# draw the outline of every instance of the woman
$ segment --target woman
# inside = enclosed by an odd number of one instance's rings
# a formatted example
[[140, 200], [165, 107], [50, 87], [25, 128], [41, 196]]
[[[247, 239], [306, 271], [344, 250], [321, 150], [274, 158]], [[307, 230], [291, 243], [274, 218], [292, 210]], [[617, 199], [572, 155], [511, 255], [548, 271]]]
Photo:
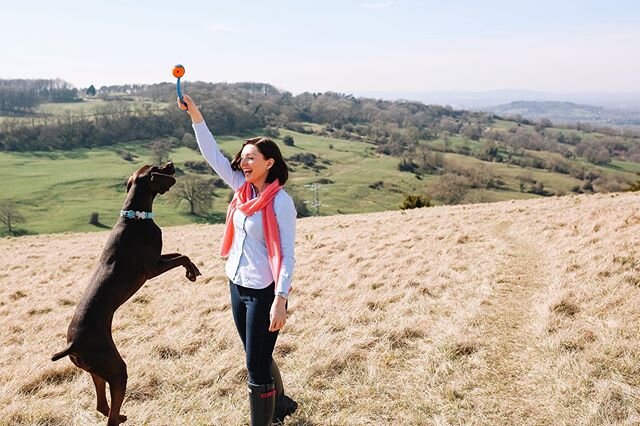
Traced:
[[297, 409], [297, 403], [285, 395], [279, 371], [271, 356], [280, 330], [285, 324], [287, 317], [287, 301], [295, 262], [294, 253], [296, 213], [293, 200], [282, 188], [288, 177], [288, 170], [278, 146], [271, 140], [259, 137], [245, 140], [242, 148], [230, 163], [220, 151], [198, 108], [189, 96], [184, 96], [185, 107], [178, 99], [178, 106], [190, 115], [200, 151], [215, 171], [235, 192], [228, 209], [221, 251], [222, 256], [228, 256], [225, 269], [229, 280], [233, 318], [245, 350], [251, 413], [251, 425], [269, 425], [274, 421], [280, 421]]

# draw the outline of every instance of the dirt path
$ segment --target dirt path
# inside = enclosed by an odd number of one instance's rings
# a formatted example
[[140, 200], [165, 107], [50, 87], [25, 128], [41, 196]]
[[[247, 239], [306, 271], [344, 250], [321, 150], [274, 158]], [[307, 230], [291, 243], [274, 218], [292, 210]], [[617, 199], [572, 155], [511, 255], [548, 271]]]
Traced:
[[553, 417], [540, 402], [546, 400], [545, 392], [549, 390], [544, 378], [535, 372], [541, 370], [544, 359], [542, 350], [538, 343], [535, 321], [539, 314], [536, 310], [538, 300], [546, 290], [548, 275], [545, 254], [531, 240], [532, 236], [519, 234], [518, 227], [510, 222], [501, 222], [494, 230], [494, 235], [502, 245], [498, 249], [499, 265], [493, 292], [484, 312], [481, 328], [484, 344], [487, 349], [485, 359], [486, 367], [479, 382], [489, 386], [479, 390], [485, 403], [482, 408], [484, 412], [482, 416], [494, 424], [548, 424]]

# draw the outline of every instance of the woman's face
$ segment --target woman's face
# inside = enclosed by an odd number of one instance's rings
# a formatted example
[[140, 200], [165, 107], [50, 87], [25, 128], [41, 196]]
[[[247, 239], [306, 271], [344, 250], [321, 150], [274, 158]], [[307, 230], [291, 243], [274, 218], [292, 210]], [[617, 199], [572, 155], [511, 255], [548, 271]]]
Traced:
[[270, 168], [276, 162], [272, 159], [266, 159], [256, 146], [252, 144], [248, 144], [243, 147], [241, 154], [240, 167], [244, 175], [247, 182], [251, 184], [260, 184], [265, 182]]

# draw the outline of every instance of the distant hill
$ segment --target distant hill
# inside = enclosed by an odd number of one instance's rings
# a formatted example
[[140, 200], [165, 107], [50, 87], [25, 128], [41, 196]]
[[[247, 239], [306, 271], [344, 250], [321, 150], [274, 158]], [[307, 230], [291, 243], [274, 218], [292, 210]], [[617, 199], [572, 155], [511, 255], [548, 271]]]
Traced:
[[504, 89], [502, 90], [474, 91], [453, 91], [449, 90], [429, 91], [361, 91], [352, 93], [357, 96], [372, 97], [389, 100], [404, 99], [422, 102], [428, 104], [450, 105], [454, 108], [475, 110], [517, 101], [536, 101], [541, 102], [552, 101], [571, 102], [579, 104], [595, 105], [610, 109], [640, 111], [640, 92], [594, 92], [572, 93]]
[[545, 118], [557, 123], [572, 123], [579, 122], [611, 125], [640, 126], [640, 111], [609, 109], [598, 106], [581, 104], [570, 102], [546, 101], [517, 101], [485, 108], [482, 109], [502, 116], [520, 116], [527, 119], [533, 120], [537, 120]]

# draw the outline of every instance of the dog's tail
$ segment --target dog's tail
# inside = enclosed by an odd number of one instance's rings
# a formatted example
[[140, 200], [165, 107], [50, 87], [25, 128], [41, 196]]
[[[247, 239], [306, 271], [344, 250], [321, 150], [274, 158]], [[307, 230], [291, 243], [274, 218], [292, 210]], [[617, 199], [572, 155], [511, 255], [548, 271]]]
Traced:
[[54, 354], [51, 359], [52, 361], [56, 361], [64, 357], [69, 355], [71, 352], [72, 347], [72, 343], [69, 343], [67, 347], [63, 350]]

